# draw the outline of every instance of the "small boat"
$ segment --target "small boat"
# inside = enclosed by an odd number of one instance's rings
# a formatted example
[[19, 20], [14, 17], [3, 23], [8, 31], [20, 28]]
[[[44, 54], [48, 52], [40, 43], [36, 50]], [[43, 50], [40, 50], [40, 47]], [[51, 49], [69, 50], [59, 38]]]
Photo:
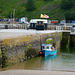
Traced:
[[42, 44], [41, 49], [40, 55], [49, 56], [56, 55], [57, 53], [57, 49], [56, 49], [51, 45], [53, 44]]

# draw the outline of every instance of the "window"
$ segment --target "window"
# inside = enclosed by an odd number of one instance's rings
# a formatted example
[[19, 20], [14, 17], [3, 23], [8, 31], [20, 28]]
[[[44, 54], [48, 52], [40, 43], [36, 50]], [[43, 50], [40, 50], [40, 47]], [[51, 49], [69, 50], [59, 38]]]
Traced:
[[49, 46], [46, 46], [46, 49], [49, 49]]
[[38, 22], [38, 24], [42, 24], [42, 22]]
[[45, 49], [45, 46], [42, 46], [42, 49]]
[[44, 25], [43, 21], [37, 21], [37, 25]]

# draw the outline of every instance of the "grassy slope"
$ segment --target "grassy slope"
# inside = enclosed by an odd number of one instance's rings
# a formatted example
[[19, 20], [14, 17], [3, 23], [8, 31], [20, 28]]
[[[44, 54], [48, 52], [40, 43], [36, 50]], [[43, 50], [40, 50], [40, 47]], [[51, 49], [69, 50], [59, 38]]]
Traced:
[[14, 15], [18, 18], [25, 16], [26, 16], [30, 19], [29, 20], [32, 18], [40, 18], [40, 15], [41, 13], [49, 15], [51, 17], [49, 18], [50, 20], [54, 19], [58, 19], [59, 20], [64, 19], [64, 13], [68, 11], [70, 12], [74, 12], [75, 10], [74, 8], [75, 6], [71, 9], [66, 11], [60, 9], [60, 4], [61, 0], [56, 0], [46, 1], [46, 2], [43, 0], [34, 0], [36, 1], [36, 5], [37, 9], [35, 11], [31, 12], [27, 12], [25, 6], [27, 0], [0, 0], [0, 16], [1, 18], [5, 17], [9, 17], [11, 15], [11, 11], [12, 13], [14, 8], [15, 10], [15, 14], [17, 15]]

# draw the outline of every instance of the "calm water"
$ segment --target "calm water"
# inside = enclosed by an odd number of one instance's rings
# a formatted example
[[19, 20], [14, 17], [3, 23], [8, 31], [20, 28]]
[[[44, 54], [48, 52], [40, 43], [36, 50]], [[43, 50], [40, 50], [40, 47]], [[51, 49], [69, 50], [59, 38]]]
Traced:
[[[17, 64], [12, 66], [8, 66], [7, 69], [23, 69], [36, 70], [44, 70], [55, 71], [59, 71], [57, 70], [61, 71], [59, 70], [70, 71], [75, 71], [75, 54], [67, 53], [63, 52], [65, 53], [61, 53], [54, 56], [40, 57], [38, 57], [30, 59], [27, 61], [20, 63]], [[74, 47], [74, 49], [75, 49], [75, 48]]]
[[75, 71], [75, 46], [71, 46], [73, 47], [70, 46], [69, 47], [65, 48], [67, 47], [60, 47], [62, 48], [58, 50], [58, 54], [54, 56], [40, 57], [41, 56], [30, 59], [27, 61], [16, 64], [12, 66], [8, 66], [7, 69], [24, 69], [28, 70], [26, 69], [31, 70], [43, 70], [56, 71]]

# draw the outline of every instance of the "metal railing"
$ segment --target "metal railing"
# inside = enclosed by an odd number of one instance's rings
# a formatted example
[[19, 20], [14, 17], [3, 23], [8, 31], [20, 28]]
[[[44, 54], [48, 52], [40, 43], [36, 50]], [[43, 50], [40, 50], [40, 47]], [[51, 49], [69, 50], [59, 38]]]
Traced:
[[[0, 24], [0, 29], [28, 29], [29, 28], [29, 24]], [[61, 24], [57, 25], [54, 25], [48, 24], [47, 29], [50, 30], [71, 30], [73, 24], [74, 26], [75, 24], [73, 23], [66, 23], [66, 25], [59, 25]]]

